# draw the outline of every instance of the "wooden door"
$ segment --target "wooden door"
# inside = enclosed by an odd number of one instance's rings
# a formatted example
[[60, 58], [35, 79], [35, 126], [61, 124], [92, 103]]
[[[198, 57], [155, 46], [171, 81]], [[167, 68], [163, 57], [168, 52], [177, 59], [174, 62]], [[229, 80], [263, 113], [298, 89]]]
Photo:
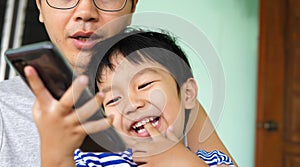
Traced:
[[261, 0], [260, 5], [260, 27], [259, 50], [258, 94], [257, 109], [256, 151], [256, 158], [255, 165], [258, 167], [300, 167], [300, 0]]

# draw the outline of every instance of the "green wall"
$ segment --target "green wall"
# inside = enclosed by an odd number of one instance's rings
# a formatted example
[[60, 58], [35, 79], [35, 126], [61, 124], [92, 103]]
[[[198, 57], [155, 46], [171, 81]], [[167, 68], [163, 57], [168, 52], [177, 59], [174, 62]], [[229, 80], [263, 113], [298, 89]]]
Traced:
[[[205, 34], [215, 48], [220, 60], [223, 65], [225, 76], [225, 103], [223, 112], [220, 121], [214, 122], [219, 135], [226, 146], [239, 165], [243, 167], [249, 167], [254, 166], [255, 120], [256, 102], [257, 53], [258, 39], [258, 0], [188, 0], [184, 1], [174, 0], [139, 0], [137, 9], [137, 13], [148, 11], [166, 12], [183, 18], [192, 23]], [[207, 111], [210, 109], [212, 93], [210, 78], [206, 69], [196, 64], [192, 64], [195, 76], [198, 82], [199, 90], [199, 99]], [[191, 58], [193, 63], [195, 58]]]

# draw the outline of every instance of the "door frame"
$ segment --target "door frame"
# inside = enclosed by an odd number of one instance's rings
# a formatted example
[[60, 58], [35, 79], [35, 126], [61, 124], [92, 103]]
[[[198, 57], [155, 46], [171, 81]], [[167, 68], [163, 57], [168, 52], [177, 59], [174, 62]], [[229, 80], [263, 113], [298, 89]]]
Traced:
[[[287, 2], [284, 0], [260, 0], [259, 31], [259, 41], [258, 74], [257, 101], [256, 140], [255, 163], [255, 167], [274, 166], [283, 166], [283, 150], [282, 152], [283, 145], [282, 138], [283, 140], [284, 110], [284, 103], [285, 93], [284, 89], [285, 81], [285, 44], [286, 16]], [[270, 132], [268, 133], [262, 128], [264, 121], [272, 120], [278, 123], [278, 130], [275, 132]], [[274, 145], [270, 141], [272, 140], [278, 143]], [[272, 159], [267, 159], [271, 157], [272, 155]]]

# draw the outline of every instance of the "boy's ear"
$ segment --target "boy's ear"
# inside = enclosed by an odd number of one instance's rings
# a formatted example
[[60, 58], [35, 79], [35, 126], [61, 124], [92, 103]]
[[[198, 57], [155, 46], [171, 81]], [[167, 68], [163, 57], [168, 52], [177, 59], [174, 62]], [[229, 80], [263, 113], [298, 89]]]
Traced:
[[183, 88], [182, 92], [185, 108], [186, 109], [193, 109], [197, 103], [197, 99], [198, 89], [196, 82], [194, 78], [190, 78], [183, 84]]
[[41, 0], [36, 0], [36, 5], [39, 11], [39, 20], [42, 24], [43, 22], [43, 18], [41, 12]]

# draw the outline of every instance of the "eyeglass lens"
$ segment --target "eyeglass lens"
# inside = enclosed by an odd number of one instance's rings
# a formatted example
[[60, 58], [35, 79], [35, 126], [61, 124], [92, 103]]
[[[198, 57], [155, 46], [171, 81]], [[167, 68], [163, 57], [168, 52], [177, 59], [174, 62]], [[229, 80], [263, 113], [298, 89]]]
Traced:
[[[118, 11], [123, 9], [127, 1], [128, 0], [93, 0], [94, 3], [97, 8], [104, 11]], [[71, 9], [77, 6], [80, 0], [46, 0], [48, 5], [53, 8], [58, 9]]]

